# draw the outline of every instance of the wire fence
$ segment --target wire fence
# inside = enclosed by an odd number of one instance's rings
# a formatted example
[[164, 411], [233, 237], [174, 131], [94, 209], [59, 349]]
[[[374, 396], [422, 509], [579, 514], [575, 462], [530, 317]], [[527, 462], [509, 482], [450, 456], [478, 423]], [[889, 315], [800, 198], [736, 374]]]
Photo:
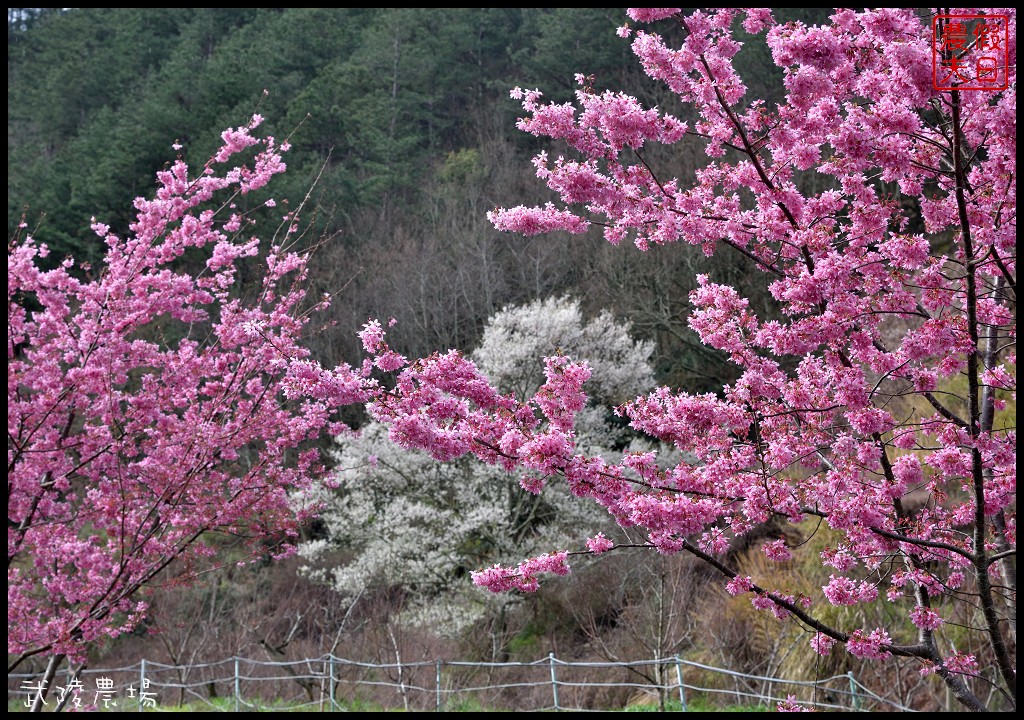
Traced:
[[[776, 703], [792, 698], [803, 706], [832, 711], [913, 711], [897, 702], [880, 696], [863, 685], [851, 673], [810, 681], [747, 674], [673, 657], [625, 662], [581, 662], [561, 659], [552, 654], [532, 662], [481, 662], [440, 660], [393, 663], [360, 662], [333, 656], [277, 663], [237, 657], [211, 663], [178, 666], [143, 660], [129, 667], [62, 671], [51, 681], [42, 710], [77, 707], [81, 709], [170, 711], [179, 710], [242, 712], [266, 709], [337, 711], [403, 709], [413, 711], [509, 710], [520, 711], [603, 711], [642, 707], [667, 710], [708, 709], [727, 705], [766, 706], [774, 710]], [[41, 674], [8, 674], [9, 710], [28, 710], [43, 686]]]

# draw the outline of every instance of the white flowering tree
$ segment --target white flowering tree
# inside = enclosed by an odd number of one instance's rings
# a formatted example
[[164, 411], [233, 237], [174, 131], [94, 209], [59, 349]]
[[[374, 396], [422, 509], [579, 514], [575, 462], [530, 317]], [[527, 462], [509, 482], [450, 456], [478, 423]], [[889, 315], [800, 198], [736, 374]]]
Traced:
[[[404, 450], [390, 441], [387, 427], [374, 421], [355, 436], [338, 436], [336, 489], [322, 488], [310, 498], [323, 504], [323, 534], [299, 548], [309, 562], [306, 572], [352, 598], [365, 588], [400, 589], [407, 597], [404, 620], [455, 636], [502, 599], [472, 588], [469, 572], [490, 563], [510, 561], [584, 539], [579, 529], [609, 525], [608, 514], [596, 505], [571, 497], [563, 487], [533, 485], [514, 474], [470, 458], [440, 464], [424, 452]], [[612, 423], [609, 409], [654, 387], [653, 371], [648, 361], [654, 345], [632, 339], [628, 328], [606, 311], [586, 322], [576, 299], [552, 298], [505, 309], [491, 317], [472, 360], [500, 391], [531, 396], [544, 383], [543, 357], [561, 353], [587, 360], [594, 372], [588, 386], [589, 404], [578, 416], [575, 429], [579, 445], [613, 460], [630, 446], [631, 431]]]

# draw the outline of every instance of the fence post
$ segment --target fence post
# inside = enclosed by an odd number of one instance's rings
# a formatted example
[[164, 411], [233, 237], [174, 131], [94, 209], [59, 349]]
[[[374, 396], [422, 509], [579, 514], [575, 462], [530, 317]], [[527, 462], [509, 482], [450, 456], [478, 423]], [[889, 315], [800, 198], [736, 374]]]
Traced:
[[335, 658], [332, 651], [329, 655], [329, 681], [330, 703], [330, 707], [332, 712], [337, 710], [336, 703], [336, 688], [335, 665]]
[[435, 685], [436, 689], [436, 703], [435, 707], [437, 712], [442, 711], [442, 701], [441, 678], [441, 660], [437, 658], [436, 663]]
[[145, 688], [145, 678], [146, 680], [145, 666], [146, 662], [144, 658], [141, 660], [140, 673], [140, 681], [139, 696], [138, 711], [143, 712], [142, 693]]
[[554, 710], [560, 710], [559, 703], [557, 679], [555, 665], [555, 656], [552, 651], [549, 655], [550, 672], [552, 685], [554, 704]]
[[859, 710], [859, 701], [857, 693], [857, 688], [856, 681], [851, 670], [847, 673], [849, 680], [851, 695], [851, 709], [855, 710]]
[[234, 682], [235, 712], [240, 712], [240, 682], [239, 659], [236, 655], [234, 658]]
[[679, 695], [682, 711], [686, 713], [687, 709], [681, 666], [681, 661], [677, 654], [675, 657], [675, 662]]

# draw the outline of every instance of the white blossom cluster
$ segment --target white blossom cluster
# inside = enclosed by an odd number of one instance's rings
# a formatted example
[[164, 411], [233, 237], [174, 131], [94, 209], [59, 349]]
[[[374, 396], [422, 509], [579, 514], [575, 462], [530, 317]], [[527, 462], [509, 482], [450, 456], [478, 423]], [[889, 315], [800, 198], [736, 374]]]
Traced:
[[[323, 503], [321, 518], [326, 536], [301, 545], [307, 573], [352, 598], [367, 588], [402, 588], [408, 598], [404, 620], [456, 636], [484, 614], [492, 604], [508, 601], [471, 587], [469, 572], [497, 562], [514, 562], [558, 547], [583, 546], [580, 528], [592, 529], [610, 521], [598, 505], [572, 497], [564, 487], [550, 483], [538, 496], [521, 489], [516, 476], [468, 457], [441, 464], [420, 452], [407, 451], [391, 443], [385, 426], [372, 422], [357, 434], [337, 437], [335, 491], [324, 486], [302, 500]], [[606, 311], [586, 322], [576, 299], [552, 298], [522, 306], [505, 308], [491, 317], [472, 359], [498, 389], [529, 398], [543, 384], [543, 357], [560, 353], [589, 363], [594, 371], [585, 388], [591, 403], [576, 421], [578, 451], [605, 455], [612, 459], [629, 446], [630, 430], [612, 422], [611, 408], [655, 386], [649, 359], [654, 345], [632, 339], [628, 328]]]

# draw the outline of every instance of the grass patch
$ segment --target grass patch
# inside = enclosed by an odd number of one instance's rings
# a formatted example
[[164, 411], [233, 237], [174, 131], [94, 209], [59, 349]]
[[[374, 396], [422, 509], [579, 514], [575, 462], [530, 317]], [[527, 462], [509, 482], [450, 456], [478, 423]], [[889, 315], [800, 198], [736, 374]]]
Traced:
[[[770, 712], [775, 709], [764, 705], [752, 704], [733, 704], [725, 705], [714, 703], [703, 697], [698, 696], [687, 700], [685, 711], [690, 712]], [[630, 705], [624, 708], [622, 712], [660, 712], [658, 703], [646, 703]], [[684, 712], [683, 704], [678, 700], [666, 700], [665, 711], [670, 712]]]

